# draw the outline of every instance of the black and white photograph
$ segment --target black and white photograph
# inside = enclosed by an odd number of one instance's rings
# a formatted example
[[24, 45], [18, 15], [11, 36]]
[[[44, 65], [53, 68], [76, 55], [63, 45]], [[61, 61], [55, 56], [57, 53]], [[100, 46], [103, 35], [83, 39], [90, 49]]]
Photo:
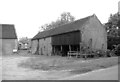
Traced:
[[76, 81], [85, 80], [89, 81], [92, 80], [114, 80], [118, 81], [120, 72], [119, 71], [120, 63], [119, 59], [120, 55], [120, 1], [118, 0], [0, 0], [0, 81], [9, 80], [38, 80], [36, 81], [45, 80], [49, 80], [47, 81], [54, 80], [72, 80]]

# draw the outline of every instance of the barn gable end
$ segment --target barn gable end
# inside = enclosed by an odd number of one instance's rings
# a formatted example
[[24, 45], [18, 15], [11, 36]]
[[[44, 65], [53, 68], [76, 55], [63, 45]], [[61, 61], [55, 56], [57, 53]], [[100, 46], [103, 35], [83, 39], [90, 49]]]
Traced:
[[14, 25], [8, 24], [0, 24], [0, 47], [1, 45], [0, 50], [3, 52], [0, 54], [4, 55], [8, 55], [12, 54], [13, 50], [13, 49], [17, 49], [17, 37]]
[[82, 41], [86, 43], [87, 43], [87, 45], [92, 47], [94, 49], [100, 49], [107, 50], [107, 33], [105, 29], [99, 20], [96, 16], [97, 15], [93, 15], [93, 18], [92, 16], [88, 22], [88, 24], [86, 24], [84, 29], [85, 29], [83, 34], [82, 35]]

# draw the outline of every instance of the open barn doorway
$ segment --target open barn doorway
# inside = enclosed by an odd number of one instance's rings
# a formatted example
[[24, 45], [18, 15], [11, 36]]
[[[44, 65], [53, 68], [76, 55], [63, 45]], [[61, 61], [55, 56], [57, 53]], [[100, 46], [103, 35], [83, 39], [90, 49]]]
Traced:
[[77, 45], [54, 45], [53, 48], [53, 54], [56, 55], [63, 56], [67, 56], [69, 51], [80, 51], [80, 45], [78, 44], [79, 45], [75, 44]]
[[63, 56], [67, 56], [67, 54], [69, 50], [69, 45], [54, 45], [53, 48], [53, 54], [56, 55]]
[[69, 50], [69, 45], [63, 45], [62, 48], [62, 56], [67, 56], [67, 54]]
[[77, 45], [71, 45], [71, 51], [80, 51], [80, 45], [79, 44]]
[[59, 56], [63, 55], [61, 53], [61, 46], [59, 45], [54, 45], [52, 46], [53, 50], [52, 53], [53, 51], [53, 55], [61, 55]]

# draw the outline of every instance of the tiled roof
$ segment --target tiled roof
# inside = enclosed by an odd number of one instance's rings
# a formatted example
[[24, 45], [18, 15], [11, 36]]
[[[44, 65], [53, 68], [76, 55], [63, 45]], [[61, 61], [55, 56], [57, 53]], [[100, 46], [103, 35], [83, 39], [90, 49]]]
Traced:
[[70, 32], [76, 31], [81, 29], [80, 28], [90, 19], [90, 17], [94, 16], [92, 15], [93, 16], [89, 16], [75, 21], [64, 25], [62, 25], [53, 29], [41, 32], [40, 32], [32, 38], [32, 40], [37, 39], [38, 39], [51, 36], [60, 34]]
[[14, 26], [15, 25], [7, 24], [0, 24], [0, 39], [17, 39], [16, 32]]

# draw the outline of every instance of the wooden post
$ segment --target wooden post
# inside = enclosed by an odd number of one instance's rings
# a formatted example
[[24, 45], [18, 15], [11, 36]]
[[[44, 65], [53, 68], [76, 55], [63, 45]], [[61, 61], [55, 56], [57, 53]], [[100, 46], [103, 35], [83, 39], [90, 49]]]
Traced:
[[62, 44], [61, 47], [61, 53], [60, 53], [62, 56]]
[[53, 46], [53, 52], [55, 56], [55, 46]]
[[81, 52], [81, 42], [79, 45], [80, 49], [80, 54]]
[[81, 43], [79, 43], [80, 50], [79, 48], [80, 54], [79, 52], [80, 56], [78, 57], [81, 57], [82, 52], [81, 47]]
[[[69, 44], [69, 51], [71, 51], [71, 46]], [[71, 59], [71, 55], [69, 55], [70, 57]]]
[[71, 45], [69, 45], [69, 51], [71, 51]]
[[51, 55], [55, 54], [54, 53], [54, 46], [52, 46], [52, 54]]
[[62, 50], [62, 44], [61, 46], [61, 52]]
[[39, 55], [39, 39], [36, 41], [38, 41], [37, 48], [37, 55]]

